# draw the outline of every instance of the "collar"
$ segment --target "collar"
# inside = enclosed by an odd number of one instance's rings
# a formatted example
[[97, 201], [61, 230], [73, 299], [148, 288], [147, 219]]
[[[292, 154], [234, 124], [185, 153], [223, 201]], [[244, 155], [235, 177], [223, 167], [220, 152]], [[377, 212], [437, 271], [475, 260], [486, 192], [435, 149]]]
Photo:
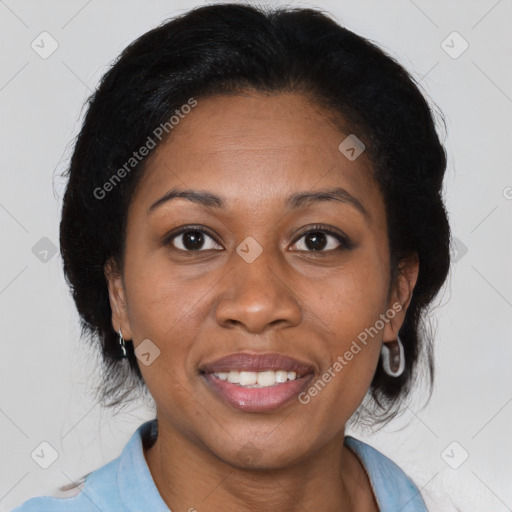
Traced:
[[152, 512], [171, 512], [161, 496], [156, 486], [144, 456], [143, 447], [143, 442], [156, 435], [157, 429], [157, 421], [154, 419], [145, 422], [135, 431], [123, 450], [121, 455], [117, 473], [117, 483], [121, 500], [127, 511], [134, 512], [139, 512], [142, 510], [149, 510]]
[[428, 512], [420, 492], [414, 483], [397, 464], [375, 448], [351, 436], [345, 436], [344, 442], [355, 454], [361, 463], [367, 475], [380, 511], [389, 512]]

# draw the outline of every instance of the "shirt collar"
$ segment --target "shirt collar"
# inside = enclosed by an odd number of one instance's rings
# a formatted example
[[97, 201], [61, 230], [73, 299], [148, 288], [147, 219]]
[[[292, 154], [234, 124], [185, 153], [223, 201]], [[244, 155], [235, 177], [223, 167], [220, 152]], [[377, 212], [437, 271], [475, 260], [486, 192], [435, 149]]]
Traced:
[[117, 482], [121, 500], [128, 511], [133, 512], [139, 512], [142, 510], [149, 510], [152, 512], [171, 512], [161, 496], [155, 484], [144, 455], [143, 448], [143, 441], [156, 434], [157, 428], [157, 420], [153, 419], [142, 424], [134, 433], [124, 448], [121, 455], [117, 473]]
[[357, 456], [367, 474], [378, 505], [381, 512], [394, 512], [398, 510], [402, 512], [428, 512], [425, 505], [420, 492], [412, 480], [402, 470], [396, 463], [371, 446], [351, 436], [345, 436], [345, 443]]

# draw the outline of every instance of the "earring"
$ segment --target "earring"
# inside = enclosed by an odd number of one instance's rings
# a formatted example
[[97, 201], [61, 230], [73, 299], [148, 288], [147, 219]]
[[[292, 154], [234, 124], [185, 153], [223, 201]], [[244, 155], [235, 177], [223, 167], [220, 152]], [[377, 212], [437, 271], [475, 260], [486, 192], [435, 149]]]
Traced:
[[396, 343], [392, 344], [391, 349], [388, 343], [383, 343], [381, 353], [383, 368], [386, 374], [392, 377], [397, 377], [402, 374], [405, 368], [405, 363], [404, 348], [399, 336], [397, 335]]
[[121, 359], [126, 358], [127, 358], [127, 354], [126, 349], [125, 342], [122, 335], [121, 331], [121, 327], [118, 332], [119, 334], [119, 343], [121, 351], [120, 359], [121, 357]]

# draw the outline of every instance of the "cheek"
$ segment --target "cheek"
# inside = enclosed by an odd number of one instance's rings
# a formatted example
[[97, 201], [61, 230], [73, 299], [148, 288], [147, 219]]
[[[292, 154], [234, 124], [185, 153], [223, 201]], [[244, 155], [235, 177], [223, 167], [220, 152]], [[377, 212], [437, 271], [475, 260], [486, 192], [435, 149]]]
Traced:
[[179, 390], [187, 380], [193, 364], [194, 356], [194, 348], [201, 336], [201, 331], [211, 312], [211, 298], [219, 278], [217, 274], [207, 273], [200, 277], [196, 275], [194, 279], [170, 264], [164, 255], [145, 254], [134, 252], [126, 258], [125, 273], [126, 292], [128, 299], [128, 312], [135, 348], [145, 339], [151, 340], [160, 351], [158, 358], [149, 366], [139, 364], [144, 379], [150, 388], [170, 385]]
[[186, 337], [181, 336], [184, 323], [188, 322], [186, 315], [192, 309], [195, 294], [181, 285], [179, 276], [160, 265], [155, 265], [150, 262], [141, 265], [134, 257], [131, 261], [127, 257], [125, 271], [125, 281], [129, 319], [135, 350], [138, 355], [137, 348], [144, 340], [150, 340], [152, 344], [148, 344], [157, 356], [149, 365], [143, 364], [143, 359], [139, 358], [138, 363], [140, 370], [147, 385], [153, 395], [158, 394], [158, 389], [167, 388], [173, 379], [182, 380], [180, 372], [183, 368], [183, 361], [179, 359], [186, 353]]
[[130, 321], [135, 340], [153, 337], [160, 340], [163, 332], [170, 329], [180, 315], [180, 308], [185, 298], [182, 288], [179, 284], [179, 277], [175, 275], [166, 275], [162, 267], [149, 265], [143, 266], [139, 265], [131, 267], [127, 266], [125, 282], [126, 283]]
[[135, 338], [154, 337], [162, 342], [166, 341], [166, 334], [172, 334], [172, 328], [180, 328], [180, 322], [192, 312], [203, 296], [209, 280], [207, 276], [202, 280], [191, 281], [186, 278], [186, 268], [183, 272], [167, 259], [163, 250], [151, 252], [140, 250], [132, 250], [131, 254], [126, 255], [125, 275], [130, 321]]
[[382, 322], [379, 316], [386, 312], [387, 302], [388, 281], [384, 278], [384, 270], [376, 257], [361, 255], [352, 265], [342, 268], [310, 292], [307, 304], [311, 311], [312, 322], [323, 327], [324, 335], [325, 364], [319, 377], [309, 389], [314, 396], [322, 396], [316, 406], [324, 409], [326, 417], [334, 410], [339, 411], [342, 416], [344, 411], [355, 409], [364, 397], [373, 377], [380, 353], [380, 344], [382, 336]]
[[374, 324], [381, 313], [385, 312], [387, 302], [388, 282], [383, 269], [378, 259], [362, 253], [345, 267], [341, 267], [326, 278], [323, 282], [311, 287], [309, 292], [308, 304], [314, 311], [330, 328], [332, 332], [338, 334], [340, 340], [346, 341], [355, 337], [366, 328]]

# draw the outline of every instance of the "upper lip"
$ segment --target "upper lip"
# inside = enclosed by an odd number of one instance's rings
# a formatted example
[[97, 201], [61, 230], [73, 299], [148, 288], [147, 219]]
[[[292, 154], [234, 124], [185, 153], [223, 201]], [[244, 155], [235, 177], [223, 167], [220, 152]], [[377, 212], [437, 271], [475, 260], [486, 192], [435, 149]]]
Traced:
[[269, 370], [275, 371], [279, 370], [294, 371], [298, 375], [305, 375], [314, 372], [314, 365], [291, 357], [284, 354], [275, 352], [263, 353], [237, 352], [220, 358], [214, 361], [200, 365], [199, 370], [204, 373], [209, 373], [228, 372], [232, 370], [236, 370], [258, 372]]

